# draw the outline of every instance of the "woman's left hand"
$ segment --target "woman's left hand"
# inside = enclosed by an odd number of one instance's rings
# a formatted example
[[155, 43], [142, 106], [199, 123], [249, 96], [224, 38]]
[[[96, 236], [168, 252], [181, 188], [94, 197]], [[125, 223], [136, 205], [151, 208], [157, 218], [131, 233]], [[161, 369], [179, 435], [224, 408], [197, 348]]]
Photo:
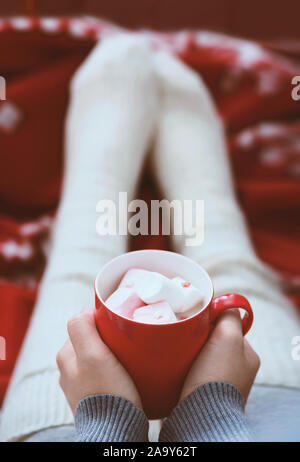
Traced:
[[57, 354], [57, 362], [60, 372], [60, 384], [68, 401], [73, 413], [74, 413], [77, 405], [81, 399], [88, 396], [98, 394], [112, 394], [124, 397], [130, 401], [137, 407], [142, 409], [141, 399], [135, 386], [130, 376], [114, 355], [101, 339], [96, 327], [93, 313], [88, 309], [84, 309], [81, 313], [71, 318], [68, 323], [68, 328], [69, 338]]

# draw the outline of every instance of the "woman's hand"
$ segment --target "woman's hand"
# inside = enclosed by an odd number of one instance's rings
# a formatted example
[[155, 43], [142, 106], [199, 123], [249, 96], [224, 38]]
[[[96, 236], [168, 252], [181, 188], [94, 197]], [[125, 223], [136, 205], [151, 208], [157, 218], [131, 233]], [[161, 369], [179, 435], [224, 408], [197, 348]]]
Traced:
[[129, 375], [121, 364], [102, 340], [96, 328], [93, 314], [90, 310], [86, 309], [78, 315], [71, 318], [68, 323], [68, 328], [69, 338], [61, 349], [57, 355], [57, 362], [60, 372], [60, 384], [68, 401], [73, 413], [79, 401], [85, 397], [96, 394], [112, 394], [124, 397], [129, 400], [137, 407], [142, 408], [141, 400], [137, 390], [132, 380]]
[[244, 337], [242, 333], [242, 329], [240, 315], [238, 310], [234, 309], [225, 312], [220, 316], [207, 342], [201, 350], [194, 362], [186, 378], [182, 391], [180, 401], [190, 394], [199, 386], [206, 383], [214, 381], [221, 381], [229, 383], [235, 386], [239, 389], [243, 396], [245, 404], [260, 365], [260, 361], [258, 356]]

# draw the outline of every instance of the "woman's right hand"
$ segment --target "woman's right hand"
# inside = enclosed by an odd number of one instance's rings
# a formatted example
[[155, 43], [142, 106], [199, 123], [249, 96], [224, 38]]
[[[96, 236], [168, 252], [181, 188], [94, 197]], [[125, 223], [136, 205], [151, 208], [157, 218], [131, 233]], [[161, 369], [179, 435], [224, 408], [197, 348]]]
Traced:
[[181, 394], [180, 401], [194, 391], [197, 387], [206, 383], [219, 381], [229, 383], [237, 387], [240, 391], [246, 404], [249, 393], [260, 365], [260, 361], [259, 357], [242, 334], [242, 328], [239, 310], [233, 309], [225, 312], [219, 317], [206, 343], [196, 358], [186, 378]]

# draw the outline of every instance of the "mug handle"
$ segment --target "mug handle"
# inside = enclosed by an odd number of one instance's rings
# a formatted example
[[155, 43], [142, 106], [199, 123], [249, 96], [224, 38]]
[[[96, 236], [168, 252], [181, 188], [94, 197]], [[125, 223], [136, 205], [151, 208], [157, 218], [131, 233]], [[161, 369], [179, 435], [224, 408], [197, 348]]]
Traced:
[[227, 309], [238, 308], [243, 308], [246, 312], [242, 319], [242, 330], [244, 336], [249, 330], [253, 322], [253, 314], [251, 306], [247, 299], [243, 296], [238, 294], [232, 293], [234, 294], [227, 294], [214, 298], [211, 303], [211, 309], [210, 313], [211, 318], [211, 322], [214, 322], [220, 313]]

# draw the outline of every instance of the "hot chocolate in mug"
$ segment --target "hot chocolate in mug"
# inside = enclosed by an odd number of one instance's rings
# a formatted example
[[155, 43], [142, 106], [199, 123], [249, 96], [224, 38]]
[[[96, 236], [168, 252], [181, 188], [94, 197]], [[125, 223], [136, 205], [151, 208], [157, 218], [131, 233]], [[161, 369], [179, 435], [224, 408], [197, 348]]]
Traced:
[[[184, 379], [195, 357], [207, 339], [212, 324], [220, 313], [227, 309], [236, 308], [241, 308], [246, 311], [242, 321], [243, 335], [247, 333], [251, 326], [253, 319], [252, 309], [246, 298], [237, 294], [227, 294], [214, 298], [213, 284], [207, 272], [193, 260], [176, 253], [157, 250], [142, 250], [123, 254], [113, 259], [104, 266], [97, 276], [95, 283], [95, 318], [98, 330], [103, 340], [122, 363], [133, 379], [140, 394], [145, 412], [150, 419], [162, 418], [168, 415], [177, 403], [179, 398]], [[146, 324], [123, 317], [115, 313], [106, 307], [104, 300], [117, 288], [123, 276], [130, 268], [139, 268], [158, 272], [170, 278], [180, 276], [201, 290], [204, 295], [204, 300], [198, 312], [189, 318], [168, 324]]]

